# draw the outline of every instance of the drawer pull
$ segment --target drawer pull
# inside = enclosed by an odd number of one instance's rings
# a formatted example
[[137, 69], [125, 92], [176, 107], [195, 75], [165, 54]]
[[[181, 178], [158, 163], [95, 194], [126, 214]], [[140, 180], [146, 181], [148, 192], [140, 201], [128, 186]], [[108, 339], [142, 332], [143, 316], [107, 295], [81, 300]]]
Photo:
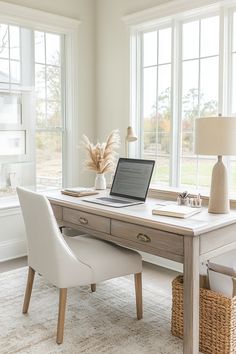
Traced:
[[149, 238], [147, 235], [146, 235], [142, 233], [140, 233], [137, 235], [137, 239], [140, 241], [145, 242], [151, 242], [150, 236]]
[[88, 224], [88, 220], [86, 218], [80, 217], [79, 220], [80, 223], [86, 225], [84, 224]]

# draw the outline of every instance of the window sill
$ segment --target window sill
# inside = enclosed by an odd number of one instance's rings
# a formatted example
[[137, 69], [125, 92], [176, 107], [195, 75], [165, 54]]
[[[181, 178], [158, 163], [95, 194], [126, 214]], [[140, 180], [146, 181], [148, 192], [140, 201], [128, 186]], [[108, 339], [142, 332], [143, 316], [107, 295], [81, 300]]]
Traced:
[[202, 199], [207, 201], [208, 203], [209, 196], [209, 192], [208, 192], [204, 190], [190, 189], [186, 187], [179, 187], [161, 186], [156, 184], [152, 184], [150, 187], [149, 192], [149, 196], [151, 197], [165, 199], [176, 200], [179, 193], [181, 193], [185, 190], [187, 190], [190, 195], [195, 196], [199, 193], [201, 194]]
[[[14, 195], [8, 196], [4, 196], [0, 197], [0, 212], [1, 214], [1, 210], [7, 210], [20, 208], [20, 205], [17, 194], [15, 193]], [[37, 190], [40, 193], [51, 191], [55, 190], [57, 188], [42, 188]], [[35, 191], [35, 187], [33, 186], [26, 186], [25, 188], [29, 189], [30, 190]]]
[[[150, 187], [148, 194], [149, 197], [157, 198], [167, 200], [171, 200], [176, 201], [177, 197], [179, 193], [183, 192], [184, 188], [171, 187], [167, 186], [157, 186], [159, 185], [152, 184]], [[196, 196], [199, 192], [201, 195], [203, 206], [208, 206], [209, 198], [209, 192], [205, 191], [197, 190], [191, 190], [191, 189], [187, 191], [192, 195]], [[232, 195], [230, 198], [230, 206], [232, 209], [236, 209], [236, 195]]]

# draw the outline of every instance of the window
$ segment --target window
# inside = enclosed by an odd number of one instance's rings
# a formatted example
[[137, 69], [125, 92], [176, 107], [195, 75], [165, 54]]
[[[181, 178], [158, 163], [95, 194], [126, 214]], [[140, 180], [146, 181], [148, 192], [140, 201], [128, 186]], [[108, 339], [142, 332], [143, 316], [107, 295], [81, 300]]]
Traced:
[[[208, 189], [210, 185], [212, 168], [216, 160], [216, 156], [195, 156], [194, 151], [194, 140], [195, 118], [214, 116], [220, 114], [227, 116], [236, 115], [236, 9], [228, 7], [220, 8], [218, 4], [211, 10], [202, 8], [186, 13], [166, 17], [157, 21], [155, 25], [151, 24], [150, 29], [147, 25], [133, 32], [133, 50], [132, 71], [133, 75], [132, 86], [134, 108], [136, 123], [140, 133], [139, 155], [143, 158], [156, 159], [156, 165], [152, 182], [160, 185], [187, 188]], [[229, 170], [231, 192], [236, 194], [236, 158], [224, 158]]]
[[[63, 77], [64, 35], [32, 30], [0, 23], [0, 197], [4, 197], [15, 193], [15, 188], [18, 184], [30, 187], [34, 186], [40, 190], [62, 187], [62, 176], [63, 152], [65, 140], [65, 120], [64, 105], [65, 97], [62, 83], [65, 78]], [[31, 49], [34, 42], [34, 50]]]

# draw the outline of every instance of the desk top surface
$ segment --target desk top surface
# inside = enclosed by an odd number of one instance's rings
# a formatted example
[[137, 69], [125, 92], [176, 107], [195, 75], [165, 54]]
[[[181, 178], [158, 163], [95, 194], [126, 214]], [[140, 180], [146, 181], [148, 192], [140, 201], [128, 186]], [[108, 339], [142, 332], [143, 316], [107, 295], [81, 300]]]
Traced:
[[[195, 236], [203, 234], [235, 223], [235, 229], [236, 227], [236, 211], [234, 210], [227, 214], [214, 214], [208, 213], [207, 208], [202, 208], [201, 212], [186, 219], [166, 216], [154, 215], [152, 214], [152, 210], [157, 204], [161, 204], [167, 202], [159, 199], [148, 198], [144, 204], [130, 206], [128, 207], [117, 208], [90, 203], [82, 200], [84, 199], [93, 198], [98, 196], [82, 197], [73, 197], [65, 195], [62, 195], [60, 191], [48, 192], [45, 194], [51, 202], [67, 207], [98, 215], [115, 219], [122, 221], [141, 225], [177, 234]], [[107, 196], [109, 192], [99, 192], [103, 196]]]

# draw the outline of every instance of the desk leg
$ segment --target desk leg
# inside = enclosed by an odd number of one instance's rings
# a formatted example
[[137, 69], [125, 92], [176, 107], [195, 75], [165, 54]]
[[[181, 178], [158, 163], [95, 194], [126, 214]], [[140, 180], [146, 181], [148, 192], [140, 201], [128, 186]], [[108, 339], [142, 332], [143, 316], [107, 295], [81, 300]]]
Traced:
[[193, 237], [185, 236], [184, 239], [184, 343], [183, 354], [199, 354], [199, 237]]

